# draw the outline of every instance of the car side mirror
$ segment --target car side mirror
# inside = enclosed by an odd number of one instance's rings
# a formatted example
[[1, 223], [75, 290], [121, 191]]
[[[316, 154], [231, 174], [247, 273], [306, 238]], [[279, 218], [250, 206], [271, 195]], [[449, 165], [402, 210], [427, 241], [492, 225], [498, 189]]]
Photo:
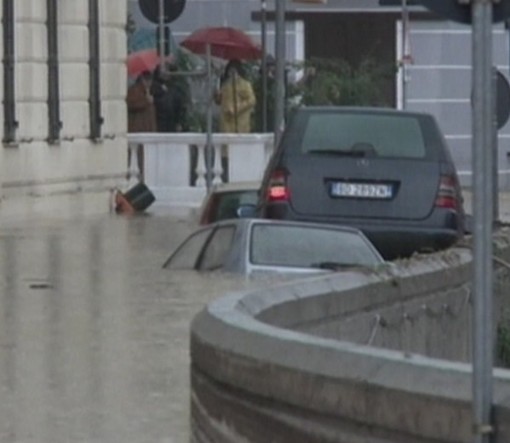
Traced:
[[238, 207], [236, 212], [239, 219], [240, 218], [250, 218], [255, 217], [256, 213], [256, 205], [250, 204], [243, 204]]

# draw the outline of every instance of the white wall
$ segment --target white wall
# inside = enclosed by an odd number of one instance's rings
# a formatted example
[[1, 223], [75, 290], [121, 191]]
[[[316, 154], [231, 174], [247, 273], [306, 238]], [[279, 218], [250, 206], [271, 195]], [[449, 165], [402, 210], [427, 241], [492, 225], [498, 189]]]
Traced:
[[[62, 127], [60, 144], [49, 145], [46, 141], [48, 134], [46, 0], [15, 0], [16, 30], [15, 40], [16, 104], [16, 115], [19, 125], [16, 145], [0, 147], [0, 180], [2, 184], [2, 201], [0, 205], [0, 216], [32, 215], [42, 213], [53, 213], [57, 209], [62, 213], [77, 211], [93, 212], [109, 210], [110, 189], [125, 184], [127, 149], [126, 135], [127, 123], [125, 100], [127, 83], [125, 67], [126, 47], [125, 25], [127, 14], [127, 0], [99, 1], [101, 29], [101, 95], [104, 124], [102, 128], [103, 139], [96, 143], [89, 139], [89, 83], [88, 62], [89, 54], [88, 31], [88, 0], [58, 0], [59, 40], [60, 99]], [[3, 123], [3, 109], [0, 105], [0, 117]], [[4, 74], [0, 68], [0, 78]], [[0, 79], [0, 89], [4, 85]]]

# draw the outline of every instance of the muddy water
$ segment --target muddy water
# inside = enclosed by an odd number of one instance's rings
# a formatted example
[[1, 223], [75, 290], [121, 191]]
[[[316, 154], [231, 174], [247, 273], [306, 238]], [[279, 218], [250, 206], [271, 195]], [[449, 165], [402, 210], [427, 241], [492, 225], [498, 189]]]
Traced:
[[189, 272], [174, 273], [161, 269], [161, 265], [173, 249], [194, 226], [189, 220], [162, 216], [143, 216], [132, 218], [106, 216], [85, 220], [59, 220], [13, 224], [0, 230], [0, 443], [24, 442], [173, 443], [188, 442], [189, 384], [189, 358], [188, 349], [190, 320], [208, 301], [236, 289], [262, 284], [248, 283], [241, 279], [197, 275]]

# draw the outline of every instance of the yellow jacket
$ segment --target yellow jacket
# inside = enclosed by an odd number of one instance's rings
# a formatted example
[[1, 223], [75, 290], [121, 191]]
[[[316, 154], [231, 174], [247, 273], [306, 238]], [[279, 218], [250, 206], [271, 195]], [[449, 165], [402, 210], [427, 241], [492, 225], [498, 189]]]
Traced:
[[256, 101], [252, 86], [249, 81], [238, 75], [234, 75], [225, 81], [221, 88], [220, 131], [230, 133], [249, 133], [251, 130], [251, 115], [255, 107]]

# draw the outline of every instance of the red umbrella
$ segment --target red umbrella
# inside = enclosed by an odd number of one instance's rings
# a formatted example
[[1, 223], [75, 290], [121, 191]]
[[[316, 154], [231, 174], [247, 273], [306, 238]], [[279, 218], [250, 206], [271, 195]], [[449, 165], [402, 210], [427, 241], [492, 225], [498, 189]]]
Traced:
[[[160, 63], [160, 58], [158, 52], [154, 49], [145, 49], [147, 50], [142, 50], [129, 54], [127, 60], [127, 69], [129, 77], [137, 77], [146, 70], [152, 72]], [[168, 60], [169, 56], [165, 59]]]
[[202, 28], [194, 32], [181, 43], [182, 46], [194, 53], [199, 54], [206, 54], [207, 45], [210, 45], [211, 55], [228, 60], [236, 59], [251, 60], [262, 58], [262, 51], [259, 45], [254, 42], [249, 36], [242, 31], [231, 27], [209, 27], [207, 28]]

